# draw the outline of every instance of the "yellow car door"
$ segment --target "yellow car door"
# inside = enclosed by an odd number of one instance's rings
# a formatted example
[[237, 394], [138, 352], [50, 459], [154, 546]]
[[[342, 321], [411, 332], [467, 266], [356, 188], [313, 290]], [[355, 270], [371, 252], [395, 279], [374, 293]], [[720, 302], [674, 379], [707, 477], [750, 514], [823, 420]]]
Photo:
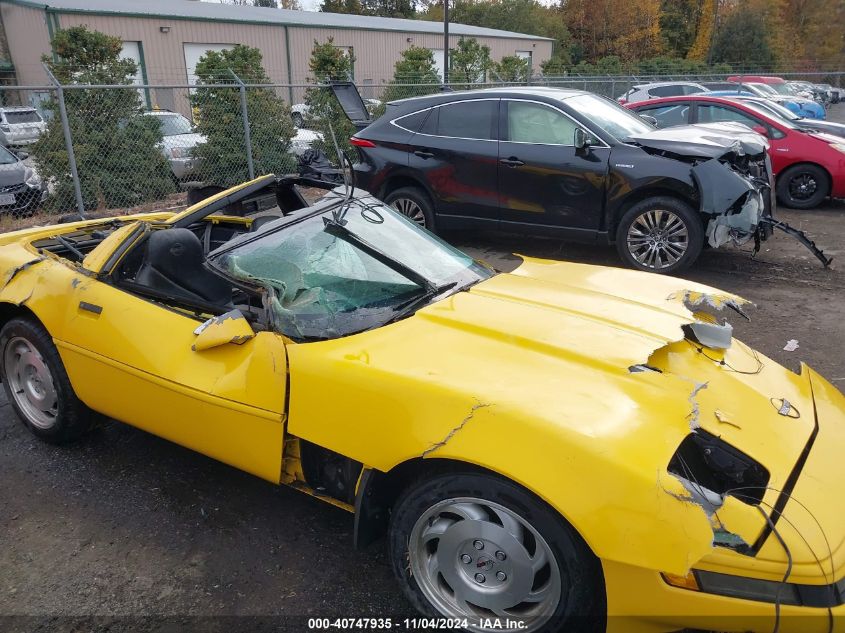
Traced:
[[[76, 393], [84, 403], [95, 410], [274, 482], [279, 482], [282, 463], [284, 409], [287, 375], [287, 362], [283, 338], [274, 333], [264, 332], [224, 342], [213, 342], [211, 346], [197, 345], [197, 327], [202, 325], [202, 319], [79, 273], [69, 288], [68, 312], [60, 340], [55, 340]], [[86, 257], [86, 267], [96, 267], [103, 259], [96, 250], [115, 247], [110, 239]]]

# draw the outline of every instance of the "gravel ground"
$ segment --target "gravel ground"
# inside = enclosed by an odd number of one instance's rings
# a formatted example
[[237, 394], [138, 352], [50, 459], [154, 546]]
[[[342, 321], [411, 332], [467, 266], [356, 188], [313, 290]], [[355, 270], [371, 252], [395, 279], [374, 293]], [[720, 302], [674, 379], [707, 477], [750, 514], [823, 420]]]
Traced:
[[[58, 448], [39, 443], [22, 428], [3, 398], [0, 407], [0, 629], [8, 631], [174, 630], [306, 630], [305, 619], [250, 619], [243, 616], [408, 617], [415, 615], [393, 582], [382, 542], [361, 553], [352, 549], [352, 516], [295, 491], [274, 486], [135, 429], [113, 422], [76, 445]], [[845, 202], [834, 202], [812, 212], [779, 211], [779, 217], [806, 231], [838, 261], [827, 271], [801, 245], [785, 235], [776, 235], [753, 260], [744, 249], [707, 251], [688, 278], [735, 292], [757, 303], [750, 324], [732, 318], [738, 337], [794, 370], [804, 360], [842, 388], [844, 384], [845, 298]], [[469, 252], [503, 269], [515, 268], [520, 260], [511, 253], [618, 266], [614, 250], [492, 234], [471, 239], [455, 235], [455, 241]], [[782, 351], [787, 341], [794, 338], [801, 344], [796, 352]], [[845, 121], [845, 104], [833, 114]]]

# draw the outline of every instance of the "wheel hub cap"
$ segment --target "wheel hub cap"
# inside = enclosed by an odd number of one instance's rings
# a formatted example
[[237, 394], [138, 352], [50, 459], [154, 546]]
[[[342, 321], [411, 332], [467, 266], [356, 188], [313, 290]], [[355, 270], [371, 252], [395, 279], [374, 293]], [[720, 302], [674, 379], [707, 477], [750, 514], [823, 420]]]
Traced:
[[469, 620], [471, 631], [485, 631], [481, 620], [499, 622], [503, 627], [508, 622], [520, 622], [520, 631], [535, 631], [555, 610], [562, 596], [560, 571], [549, 546], [543, 538], [530, 524], [507, 508], [492, 502], [471, 498], [445, 500], [430, 508], [416, 523], [411, 534], [409, 546], [411, 570], [421, 590], [438, 611], [445, 616]]
[[54, 426], [58, 412], [58, 399], [52, 376], [41, 355], [31, 343], [22, 337], [14, 337], [7, 343], [4, 354], [4, 360], [9, 387], [16, 404], [30, 423], [39, 428], [47, 429]]
[[421, 207], [413, 200], [405, 198], [396, 198], [391, 204], [392, 207], [421, 226], [426, 227], [425, 215]]
[[661, 210], [650, 210], [639, 215], [630, 226], [626, 239], [629, 252], [634, 259], [646, 268], [661, 269], [672, 266], [682, 258], [689, 248], [689, 235], [686, 226], [679, 216], [671, 211]]
[[808, 200], [814, 195], [818, 187], [816, 180], [810, 174], [802, 174], [792, 179], [789, 186], [790, 194], [794, 200]]

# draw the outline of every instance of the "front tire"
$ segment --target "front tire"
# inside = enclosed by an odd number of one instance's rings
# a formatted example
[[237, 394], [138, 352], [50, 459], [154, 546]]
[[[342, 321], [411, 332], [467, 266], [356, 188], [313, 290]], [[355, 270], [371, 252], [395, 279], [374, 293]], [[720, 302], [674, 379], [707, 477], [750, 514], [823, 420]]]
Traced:
[[293, 123], [295, 128], [303, 128], [304, 124], [304, 119], [301, 113], [297, 112], [293, 112], [292, 117]]
[[577, 533], [553, 510], [516, 484], [487, 474], [460, 474], [448, 473], [423, 480], [409, 487], [394, 507], [389, 530], [389, 543], [392, 568], [412, 604], [426, 616], [455, 618], [468, 621], [468, 630], [477, 632], [507, 629], [517, 623], [523, 633], [542, 633], [603, 630], [606, 619], [605, 593], [600, 563]]
[[396, 210], [424, 228], [434, 232], [436, 228], [434, 215], [431, 201], [424, 191], [416, 187], [402, 187], [391, 192], [386, 196], [384, 201]]
[[817, 207], [827, 198], [830, 192], [830, 180], [827, 173], [819, 166], [808, 164], [793, 166], [783, 172], [778, 179], [776, 188], [777, 198], [783, 205], [791, 208], [804, 210]]
[[647, 199], [635, 204], [623, 215], [616, 233], [616, 246], [620, 256], [627, 265], [640, 270], [665, 274], [672, 274], [688, 267], [698, 258], [704, 244], [704, 231], [700, 217], [690, 206], [675, 198], [660, 196]]
[[62, 444], [79, 438], [93, 427], [97, 415], [77, 399], [56, 348], [50, 336], [41, 324], [26, 318], [14, 318], [5, 324], [0, 331], [0, 375], [9, 402], [22, 422], [35, 436], [49, 443]]

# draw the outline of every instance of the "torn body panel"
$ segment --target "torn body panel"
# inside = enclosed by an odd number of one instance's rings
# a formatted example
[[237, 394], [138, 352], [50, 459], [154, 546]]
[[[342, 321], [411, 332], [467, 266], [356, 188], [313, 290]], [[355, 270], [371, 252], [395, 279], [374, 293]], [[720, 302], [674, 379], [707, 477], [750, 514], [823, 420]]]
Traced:
[[[289, 432], [382, 472], [419, 457], [459, 460], [492, 470], [535, 491], [572, 523], [600, 558], [683, 574], [720, 544], [753, 541], [762, 528], [760, 517], [734, 509], [738, 499], [729, 496], [721, 505], [742, 517], [741, 525], [719, 524], [690, 499], [689, 491], [667, 468], [674, 454], [691, 431], [691, 395], [696, 383], [708, 383], [693, 394], [699, 426], [769, 467], [772, 487], [783, 483], [807, 439], [804, 425], [785, 431], [785, 437], [772, 442], [769, 427], [784, 420], [768, 402], [770, 387], [791, 401], [808, 407], [806, 381], [736, 343], [718, 351], [687, 341], [683, 327], [698, 321], [685, 302], [697, 308], [740, 306], [743, 300], [700, 285], [615, 269], [529, 260], [511, 274], [502, 274], [423, 309], [408, 320], [340, 339], [290, 346], [291, 390]], [[713, 413], [728, 401], [742, 428], [721, 424]], [[325, 398], [325, 376], [333, 376], [332, 398]], [[370, 441], [390, 429], [390, 445]], [[590, 472], [590, 487], [571, 484], [582, 480]], [[760, 370], [747, 376], [728, 368]], [[629, 372], [630, 366], [660, 369]], [[626, 525], [621, 537], [614, 525]]]
[[700, 212], [709, 218], [706, 227], [706, 236], [710, 245], [715, 248], [730, 242], [737, 244], [743, 244], [758, 234], [758, 227], [764, 211], [764, 200], [758, 186], [750, 179], [741, 175], [727, 164], [715, 159], [711, 159], [692, 166], [691, 172], [697, 185], [700, 197]]

